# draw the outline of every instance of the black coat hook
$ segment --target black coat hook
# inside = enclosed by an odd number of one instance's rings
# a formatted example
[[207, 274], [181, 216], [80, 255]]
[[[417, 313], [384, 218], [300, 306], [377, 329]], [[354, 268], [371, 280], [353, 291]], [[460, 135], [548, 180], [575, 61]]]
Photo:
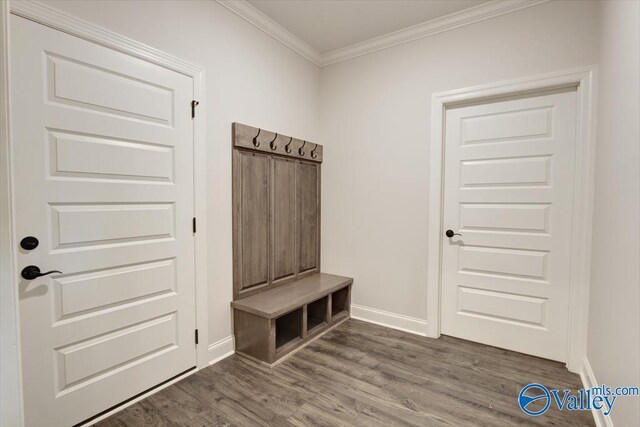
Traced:
[[260, 146], [260, 142], [257, 139], [259, 136], [261, 132], [261, 129], [259, 129], [257, 134], [256, 135], [253, 139], [253, 144], [256, 148]]
[[278, 133], [276, 133], [274, 139], [271, 141], [270, 141], [269, 145], [272, 151], [277, 149], [277, 147], [274, 143], [278, 137]]
[[311, 152], [311, 156], [314, 160], [315, 159], [317, 158], [316, 149], [318, 148], [318, 144], [315, 144], [315, 146]]
[[298, 152], [300, 156], [304, 156], [305, 154], [304, 150], [303, 149], [306, 144], [306, 141], [303, 141], [303, 143], [301, 147], [299, 148]]
[[291, 153], [290, 145], [292, 141], [293, 137], [290, 137], [290, 138], [289, 142], [285, 145], [285, 149], [286, 153]]

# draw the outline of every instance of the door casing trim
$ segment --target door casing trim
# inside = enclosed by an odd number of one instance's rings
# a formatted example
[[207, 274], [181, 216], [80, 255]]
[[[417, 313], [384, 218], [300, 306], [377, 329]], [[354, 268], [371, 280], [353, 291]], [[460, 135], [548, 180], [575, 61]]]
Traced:
[[574, 87], [577, 92], [577, 106], [576, 161], [572, 241], [570, 296], [567, 368], [573, 372], [580, 372], [586, 354], [589, 295], [594, 181], [596, 97], [597, 66], [589, 66], [554, 73], [436, 93], [431, 97], [431, 118], [429, 191], [427, 305], [427, 337], [438, 338], [441, 332], [441, 274], [443, 223], [444, 122], [446, 109], [463, 104], [488, 101]]
[[[195, 259], [196, 327], [199, 331], [200, 341], [196, 351], [198, 369], [209, 366], [208, 349], [207, 246], [206, 238], [207, 234], [206, 207], [207, 203], [205, 141], [205, 73], [203, 68], [139, 42], [39, 3], [28, 1], [2, 1], [3, 12], [0, 16], [0, 30], [2, 37], [0, 50], [6, 61], [0, 73], [2, 92], [1, 102], [4, 108], [0, 109], [0, 122], [10, 124], [11, 107], [9, 103], [10, 77], [10, 14], [16, 15], [80, 38], [144, 60], [193, 78], [193, 91], [195, 99], [200, 101], [193, 123], [194, 128], [194, 214], [197, 219], [197, 232], [194, 237]], [[17, 289], [17, 268], [12, 250], [17, 247], [17, 240], [13, 234], [15, 213], [13, 200], [12, 169], [10, 150], [14, 142], [11, 137], [10, 128], [6, 127], [0, 134], [0, 143], [2, 179], [0, 183], [0, 202], [2, 206], [2, 221], [0, 225], [0, 248], [8, 250], [9, 257], [3, 257], [0, 284], [1, 290]], [[10, 300], [2, 302], [2, 308], [11, 311], [7, 328], [16, 334], [16, 347], [12, 349], [15, 366], [8, 367], [19, 372], [17, 384], [2, 385], [1, 396], [12, 396], [11, 407], [12, 419], [5, 420], [3, 415], [2, 421], [14, 425], [24, 425], [24, 414], [22, 389], [18, 294], [12, 291]]]

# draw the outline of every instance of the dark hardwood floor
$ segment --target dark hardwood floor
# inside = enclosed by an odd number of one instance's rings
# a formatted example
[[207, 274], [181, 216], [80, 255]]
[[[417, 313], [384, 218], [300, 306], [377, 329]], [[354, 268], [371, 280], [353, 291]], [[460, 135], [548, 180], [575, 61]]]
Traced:
[[560, 411], [552, 407], [544, 414], [537, 417], [526, 416], [518, 407], [517, 396], [522, 387], [534, 381], [551, 388], [576, 390], [582, 387], [578, 376], [567, 371], [562, 364], [445, 336], [437, 340], [425, 338], [356, 320], [350, 320], [271, 369], [234, 355], [175, 384], [131, 406], [99, 423], [100, 427], [117, 426], [323, 426], [344, 425], [371, 426], [412, 425], [499, 426], [522, 425], [571, 426], [595, 425], [589, 411]]

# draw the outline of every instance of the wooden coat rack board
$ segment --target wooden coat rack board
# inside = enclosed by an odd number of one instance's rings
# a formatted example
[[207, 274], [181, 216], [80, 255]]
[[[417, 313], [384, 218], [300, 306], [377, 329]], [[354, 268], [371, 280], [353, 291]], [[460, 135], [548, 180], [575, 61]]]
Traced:
[[270, 365], [308, 341], [348, 318], [350, 310], [350, 289], [353, 279], [320, 273], [320, 188], [323, 147], [317, 144], [238, 123], [233, 123], [233, 289], [234, 329], [237, 352]]

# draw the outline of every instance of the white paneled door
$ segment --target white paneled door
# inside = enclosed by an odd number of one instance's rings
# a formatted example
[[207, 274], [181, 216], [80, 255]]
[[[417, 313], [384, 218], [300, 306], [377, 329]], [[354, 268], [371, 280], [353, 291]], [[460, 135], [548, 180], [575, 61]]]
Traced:
[[442, 333], [499, 347], [560, 361], [567, 359], [574, 179], [574, 158], [576, 139], [576, 91], [559, 93], [450, 109], [446, 111], [445, 159], [444, 232], [453, 237], [443, 236], [442, 263]]
[[31, 235], [39, 240], [37, 248], [17, 249], [18, 272], [32, 265], [44, 272], [57, 269], [62, 272], [19, 282], [19, 303], [25, 415], [26, 426], [74, 425], [191, 368], [196, 365], [193, 209], [193, 128], [189, 105], [193, 95], [193, 82], [190, 77], [12, 15], [11, 84], [15, 218], [16, 241]]

